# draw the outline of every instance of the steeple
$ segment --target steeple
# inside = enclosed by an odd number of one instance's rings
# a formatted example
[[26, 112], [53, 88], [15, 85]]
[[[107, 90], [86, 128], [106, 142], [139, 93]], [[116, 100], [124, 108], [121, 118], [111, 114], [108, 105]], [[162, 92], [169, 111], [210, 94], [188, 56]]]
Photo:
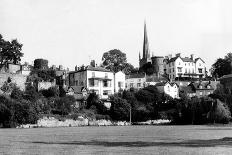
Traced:
[[144, 22], [144, 35], [143, 50], [143, 58], [147, 59], [150, 58], [149, 44], [147, 35], [146, 22]]

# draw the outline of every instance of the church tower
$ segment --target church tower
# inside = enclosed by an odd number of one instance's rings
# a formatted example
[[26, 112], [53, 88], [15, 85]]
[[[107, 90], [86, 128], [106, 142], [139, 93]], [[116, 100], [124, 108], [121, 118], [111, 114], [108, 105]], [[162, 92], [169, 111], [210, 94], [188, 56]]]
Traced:
[[148, 39], [146, 25], [146, 21], [144, 24], [144, 33], [143, 48], [143, 53], [142, 57], [143, 56], [141, 60], [140, 58], [140, 61], [139, 66], [141, 67], [145, 64], [149, 62], [151, 62], [151, 58], [150, 54], [149, 45]]

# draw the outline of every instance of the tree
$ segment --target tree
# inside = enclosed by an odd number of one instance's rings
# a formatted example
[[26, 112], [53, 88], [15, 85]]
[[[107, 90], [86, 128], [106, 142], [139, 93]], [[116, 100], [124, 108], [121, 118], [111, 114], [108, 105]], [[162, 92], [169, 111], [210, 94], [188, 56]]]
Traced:
[[50, 87], [50, 88], [42, 90], [41, 91], [42, 95], [47, 98], [52, 97], [58, 97], [59, 95], [59, 89], [56, 87]]
[[117, 96], [111, 96], [111, 102], [110, 115], [112, 119], [117, 120], [123, 120], [121, 121], [129, 120], [130, 108], [131, 108], [129, 103], [124, 99], [121, 98]]
[[2, 93], [9, 94], [10, 94], [15, 87], [16, 87], [16, 83], [12, 83], [11, 79], [12, 78], [8, 77], [7, 82], [6, 80], [0, 89], [4, 92]]
[[232, 68], [231, 63], [232, 65], [232, 53], [228, 53], [224, 58], [225, 59], [221, 58], [218, 58], [216, 62], [212, 65], [212, 74], [214, 77], [218, 77], [219, 78], [223, 76], [224, 75], [231, 74]]
[[22, 48], [23, 45], [18, 42], [17, 39], [12, 40], [11, 42], [7, 41], [4, 40], [1, 34], [0, 35], [0, 64], [5, 64], [10, 61], [13, 61], [14, 64], [17, 64], [20, 60], [21, 62], [21, 57], [23, 57], [23, 53], [21, 52]]
[[127, 74], [130, 74], [132, 70], [134, 70], [133, 64], [132, 66], [129, 62], [128, 64], [127, 61], [126, 54], [117, 49], [114, 49], [104, 53], [102, 57], [102, 62], [103, 60], [102, 66], [106, 68], [107, 69], [108, 69], [113, 72], [124, 71], [126, 75]]
[[75, 102], [75, 98], [73, 96], [67, 95], [67, 96], [59, 98], [58, 97], [55, 101], [56, 111], [61, 114], [63, 115], [67, 115], [72, 112], [72, 107], [73, 107]]

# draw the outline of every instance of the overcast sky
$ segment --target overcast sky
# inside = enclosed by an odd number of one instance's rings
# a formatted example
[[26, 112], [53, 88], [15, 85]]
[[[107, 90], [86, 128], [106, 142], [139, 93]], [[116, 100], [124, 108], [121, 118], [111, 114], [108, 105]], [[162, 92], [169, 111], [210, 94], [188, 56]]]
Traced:
[[185, 56], [189, 56], [192, 53], [206, 61], [208, 69], [215, 61], [219, 57], [224, 57], [228, 52], [232, 52], [232, 0], [19, 0], [0, 0], [0, 32], [6, 40], [17, 38], [19, 42], [23, 44], [24, 61], [32, 62], [36, 58], [44, 58], [49, 60], [49, 64], [62, 65], [73, 70], [75, 65], [89, 64], [90, 59], [95, 59], [99, 64], [103, 53], [112, 49], [118, 49], [127, 54], [128, 62], [138, 67], [138, 61], [139, 51], [142, 52], [144, 19], [147, 25], [148, 38], [151, 50], [155, 56], [163, 56], [180, 52]]

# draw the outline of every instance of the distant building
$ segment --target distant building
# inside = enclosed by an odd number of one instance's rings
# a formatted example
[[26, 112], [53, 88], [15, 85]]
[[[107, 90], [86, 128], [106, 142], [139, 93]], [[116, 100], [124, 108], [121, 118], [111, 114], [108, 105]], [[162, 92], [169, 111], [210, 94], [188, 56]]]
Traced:
[[164, 93], [172, 97], [173, 98], [179, 98], [179, 87], [176, 83], [164, 82], [166, 83], [160, 82], [162, 83], [158, 83], [155, 85], [160, 92], [163, 93]]
[[131, 74], [133, 75], [128, 75], [126, 78], [126, 88], [127, 90], [131, 88], [138, 89], [140, 89], [145, 87], [146, 78], [144, 74]]
[[143, 46], [143, 50], [142, 59], [140, 53], [139, 54], [139, 66], [140, 68], [144, 66], [142, 65], [148, 64], [146, 63], [151, 63], [153, 65], [154, 69], [154, 73], [158, 76], [160, 76], [164, 74], [164, 65], [163, 63], [164, 57], [160, 56], [151, 56], [149, 47], [149, 43], [147, 34], [146, 23], [144, 25], [144, 35]]
[[195, 58], [193, 54], [192, 54], [190, 58], [188, 57], [183, 58], [179, 52], [175, 57], [170, 57], [172, 56], [166, 57], [166, 59], [164, 61], [164, 67], [165, 73], [170, 77], [168, 78], [172, 81], [185, 78], [189, 80], [192, 79], [197, 79], [205, 77], [206, 73], [206, 66], [204, 61], [200, 58]]
[[198, 82], [200, 81], [196, 82], [191, 82], [188, 86], [184, 88], [184, 90], [186, 93], [188, 97], [193, 97], [195, 96], [201, 98], [199, 97], [204, 97], [209, 95], [213, 93], [213, 92], [216, 88], [215, 89], [215, 85], [211, 84], [211, 81], [205, 82], [207, 81], [201, 82], [203, 81]]
[[70, 72], [69, 73], [69, 86], [84, 87], [90, 92], [95, 92], [98, 96], [99, 94], [100, 99], [108, 99], [109, 95], [113, 94], [114, 92], [114, 73], [108, 70], [101, 67], [96, 66], [94, 67], [90, 65], [88, 66], [76, 67], [76, 71]]

